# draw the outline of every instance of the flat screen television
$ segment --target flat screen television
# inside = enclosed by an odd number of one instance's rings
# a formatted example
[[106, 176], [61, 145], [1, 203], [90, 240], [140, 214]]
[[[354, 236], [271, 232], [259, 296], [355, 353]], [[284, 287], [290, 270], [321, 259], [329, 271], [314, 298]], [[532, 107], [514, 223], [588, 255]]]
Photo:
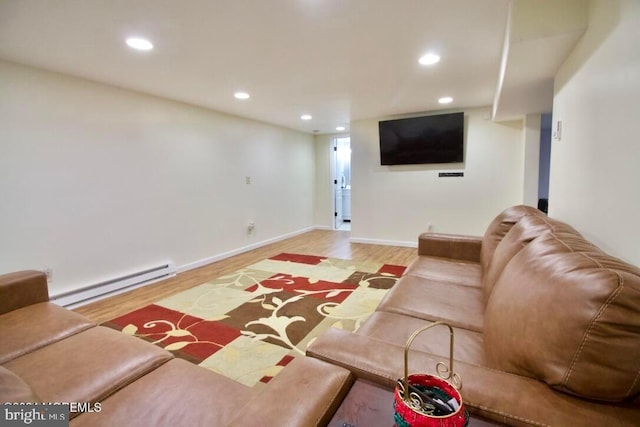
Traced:
[[381, 165], [462, 163], [464, 151], [464, 113], [445, 114], [384, 121], [379, 122], [380, 153]]

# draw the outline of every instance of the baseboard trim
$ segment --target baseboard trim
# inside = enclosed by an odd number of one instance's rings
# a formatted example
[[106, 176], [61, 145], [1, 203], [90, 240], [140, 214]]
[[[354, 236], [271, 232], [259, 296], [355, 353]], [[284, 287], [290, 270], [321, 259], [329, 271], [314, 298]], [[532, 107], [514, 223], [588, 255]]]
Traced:
[[417, 242], [403, 241], [399, 241], [379, 239], [361, 238], [355, 237], [351, 237], [350, 242], [354, 243], [371, 244], [376, 245], [393, 246], [408, 247], [417, 248], [418, 246]]
[[205, 266], [214, 262], [220, 261], [233, 256], [237, 255], [280, 241], [320, 228], [319, 226], [312, 226], [303, 229], [288, 233], [269, 239], [258, 242], [229, 251], [206, 258], [177, 267], [177, 272], [180, 273], [184, 272]]
[[319, 225], [312, 228], [315, 230], [333, 231], [336, 231], [334, 230], [336, 229], [331, 226], [321, 225]]

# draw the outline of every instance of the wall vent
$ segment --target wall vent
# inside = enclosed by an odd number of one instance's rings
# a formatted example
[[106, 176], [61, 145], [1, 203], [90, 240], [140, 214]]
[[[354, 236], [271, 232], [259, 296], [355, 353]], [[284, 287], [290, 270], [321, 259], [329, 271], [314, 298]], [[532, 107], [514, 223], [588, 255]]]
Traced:
[[166, 278], [172, 277], [176, 275], [176, 268], [173, 262], [168, 262], [157, 266], [152, 267], [111, 279], [106, 280], [80, 289], [59, 294], [51, 297], [50, 301], [67, 308], [73, 308], [110, 296], [116, 295], [120, 293], [150, 284]]

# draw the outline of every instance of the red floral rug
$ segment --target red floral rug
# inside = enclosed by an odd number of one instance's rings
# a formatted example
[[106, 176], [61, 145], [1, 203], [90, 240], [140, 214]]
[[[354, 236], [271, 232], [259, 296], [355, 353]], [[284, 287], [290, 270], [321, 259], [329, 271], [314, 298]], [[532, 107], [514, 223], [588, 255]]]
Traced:
[[330, 326], [355, 331], [374, 310], [389, 288], [393, 286], [406, 267], [379, 263], [361, 263], [325, 257], [283, 253], [167, 298], [107, 322], [104, 325], [144, 339], [170, 351], [176, 356], [190, 361], [252, 387], [270, 380], [295, 357], [304, 354], [307, 346]]

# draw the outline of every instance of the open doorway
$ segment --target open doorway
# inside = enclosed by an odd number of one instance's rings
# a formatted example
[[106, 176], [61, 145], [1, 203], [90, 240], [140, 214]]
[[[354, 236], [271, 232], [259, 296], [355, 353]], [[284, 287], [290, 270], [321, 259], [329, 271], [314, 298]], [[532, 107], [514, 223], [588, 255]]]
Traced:
[[549, 192], [550, 162], [551, 148], [551, 137], [552, 115], [551, 113], [541, 115], [540, 144], [540, 149], [538, 183], [538, 208], [544, 212], [548, 214]]
[[334, 162], [334, 216], [335, 220], [334, 224], [334, 228], [338, 230], [351, 230], [351, 158], [350, 137], [346, 136], [333, 138]]

